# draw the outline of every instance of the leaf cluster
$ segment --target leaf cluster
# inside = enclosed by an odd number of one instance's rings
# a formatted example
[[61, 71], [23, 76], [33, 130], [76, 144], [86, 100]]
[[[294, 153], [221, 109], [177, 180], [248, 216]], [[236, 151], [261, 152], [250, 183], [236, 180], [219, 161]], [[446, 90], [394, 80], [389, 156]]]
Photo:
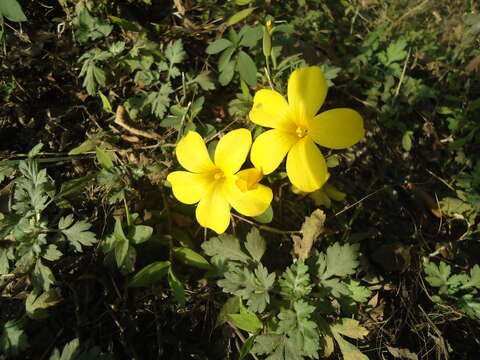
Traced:
[[[251, 352], [258, 355], [267, 355], [267, 359], [302, 359], [306, 357], [318, 359], [321, 353], [327, 356], [332, 353], [336, 342], [346, 359], [367, 359], [354, 345], [345, 340], [343, 336], [361, 340], [368, 332], [354, 320], [340, 317], [342, 312], [349, 314], [353, 312], [355, 303], [366, 301], [370, 295], [370, 291], [350, 278], [354, 273], [358, 265], [358, 246], [333, 244], [323, 252], [316, 252], [307, 261], [297, 260], [283, 272], [278, 279], [274, 273], [270, 273], [260, 261], [266, 250], [266, 243], [257, 229], [253, 228], [248, 234], [243, 247], [237, 238], [231, 235], [225, 234], [210, 239], [202, 244], [203, 251], [211, 257], [211, 262], [217, 271], [211, 275], [221, 276], [217, 283], [226, 293], [234, 295], [233, 302], [240, 300], [240, 305], [232, 306], [230, 299], [221, 310], [223, 321], [230, 321], [233, 325], [254, 335], [244, 344], [243, 352]], [[261, 317], [268, 319], [262, 326]], [[246, 308], [242, 310], [243, 302], [247, 303]]]
[[470, 269], [470, 273], [453, 274], [451, 266], [444, 262], [440, 262], [437, 266], [434, 262], [428, 262], [424, 264], [425, 280], [433, 287], [437, 289], [438, 294], [431, 297], [436, 303], [443, 304], [449, 304], [453, 305], [472, 318], [480, 319], [480, 302], [479, 298], [480, 290], [480, 265], [475, 265]]
[[33, 157], [41, 150], [41, 145], [35, 147], [29, 154], [29, 158], [18, 162], [13, 168], [19, 175], [14, 182], [15, 187], [13, 204], [10, 212], [0, 215], [0, 237], [10, 245], [0, 248], [0, 274], [5, 274], [13, 272], [29, 276], [34, 289], [38, 293], [50, 291], [55, 282], [55, 278], [49, 263], [57, 261], [62, 257], [65, 251], [81, 252], [84, 246], [93, 246], [96, 242], [95, 234], [89, 230], [92, 225], [84, 220], [76, 220], [72, 214], [62, 217], [56, 221], [51, 221], [46, 215], [47, 207], [63, 198], [56, 191], [55, 183], [47, 174], [45, 169], [40, 169], [38, 160]]

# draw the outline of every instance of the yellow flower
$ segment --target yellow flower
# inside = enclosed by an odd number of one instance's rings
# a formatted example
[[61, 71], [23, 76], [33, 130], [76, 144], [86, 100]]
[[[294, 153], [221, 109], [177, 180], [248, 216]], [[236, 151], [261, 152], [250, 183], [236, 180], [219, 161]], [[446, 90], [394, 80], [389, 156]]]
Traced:
[[183, 203], [188, 204], [198, 203], [196, 210], [196, 217], [200, 225], [211, 229], [220, 234], [226, 230], [230, 221], [230, 208], [232, 207], [241, 214], [248, 216], [257, 216], [266, 211], [272, 199], [272, 193], [271, 189], [259, 183], [263, 175], [256, 169], [239, 170], [245, 161], [251, 146], [252, 141], [250, 132], [246, 129], [237, 129], [228, 133], [219, 141], [214, 154], [214, 162], [212, 162], [202, 137], [198, 133], [191, 131], [178, 142], [176, 149], [176, 155], [179, 162], [187, 171], [176, 171], [169, 174], [167, 179], [172, 186], [174, 196]]
[[253, 144], [250, 157], [253, 164], [265, 174], [270, 174], [278, 167], [287, 154], [286, 170], [291, 183], [304, 192], [311, 192], [321, 188], [327, 179], [327, 168], [325, 160], [316, 144], [333, 149], [342, 149], [353, 145], [363, 138], [364, 134], [363, 120], [359, 113], [349, 108], [340, 108], [329, 110], [316, 115], [326, 97], [328, 87], [320, 67], [312, 67], [297, 69], [291, 75], [288, 82], [288, 101], [280, 94], [274, 90], [262, 89], [255, 94], [253, 107], [249, 114], [251, 121], [262, 126], [273, 128], [259, 135]]

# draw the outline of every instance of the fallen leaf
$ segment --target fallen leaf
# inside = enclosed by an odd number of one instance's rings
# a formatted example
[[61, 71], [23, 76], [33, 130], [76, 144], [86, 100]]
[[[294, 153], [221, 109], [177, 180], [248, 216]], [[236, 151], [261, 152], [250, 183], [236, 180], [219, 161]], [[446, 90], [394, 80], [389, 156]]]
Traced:
[[323, 232], [325, 219], [326, 217], [323, 211], [317, 208], [309, 217], [306, 217], [301, 229], [302, 237], [296, 236], [297, 235], [292, 236], [293, 241], [294, 245], [293, 251], [297, 258], [302, 259], [308, 259], [312, 246], [317, 239], [319, 235]]
[[395, 358], [411, 360], [418, 360], [418, 358], [416, 354], [412, 353], [409, 349], [403, 348], [397, 348], [389, 346], [387, 346], [387, 348], [391, 355]]

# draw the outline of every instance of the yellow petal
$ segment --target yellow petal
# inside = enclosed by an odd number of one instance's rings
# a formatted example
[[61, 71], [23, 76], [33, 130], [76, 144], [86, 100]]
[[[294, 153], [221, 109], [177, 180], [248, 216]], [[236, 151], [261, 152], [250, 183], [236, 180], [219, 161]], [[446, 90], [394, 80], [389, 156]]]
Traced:
[[258, 90], [254, 97], [254, 103], [249, 115], [251, 121], [256, 124], [267, 127], [288, 130], [295, 130], [295, 126], [287, 115], [288, 111], [288, 104], [284, 97], [279, 93], [275, 91], [266, 89]]
[[229, 132], [224, 136], [219, 141], [215, 151], [215, 164], [226, 174], [233, 174], [238, 171], [245, 161], [251, 146], [252, 140], [250, 131], [246, 129], [238, 129]]
[[307, 136], [296, 143], [288, 153], [286, 166], [287, 174], [292, 184], [304, 192], [311, 192], [321, 188], [327, 179], [327, 168], [325, 160], [323, 156], [318, 148], [311, 139]]
[[252, 190], [242, 191], [237, 185], [234, 177], [227, 180], [224, 185], [224, 191], [231, 206], [241, 214], [248, 216], [258, 216], [265, 212], [269, 206], [273, 198], [273, 194], [270, 188], [261, 184], [257, 184], [250, 189]]
[[214, 170], [215, 167], [209, 156], [206, 146], [201, 136], [197, 132], [189, 131], [188, 134], [179, 141], [176, 148], [176, 155], [179, 162], [186, 170], [196, 173], [202, 173]]
[[289, 150], [299, 139], [298, 137], [290, 133], [288, 133], [282, 130], [274, 129], [263, 133], [257, 137], [252, 146], [250, 158], [255, 167], [263, 172], [263, 174], [269, 174], [275, 170], [280, 164]]
[[197, 220], [201, 226], [212, 229], [219, 234], [225, 232], [230, 222], [230, 206], [222, 190], [223, 185], [218, 185], [211, 188], [209, 192], [201, 199], [196, 209], [196, 216]]
[[333, 149], [343, 149], [351, 146], [359, 141], [363, 138], [365, 132], [361, 115], [353, 109], [345, 108], [338, 108], [323, 112], [315, 117], [311, 122], [309, 127], [311, 136], [315, 142], [322, 146]]
[[324, 75], [320, 68], [315, 66], [295, 70], [291, 75], [288, 82], [288, 102], [291, 107], [292, 115], [296, 120], [298, 125], [305, 125], [302, 120], [305, 118], [312, 118], [318, 111], [326, 98], [328, 87]]
[[211, 185], [211, 177], [207, 174], [198, 174], [182, 171], [176, 171], [171, 173], [167, 176], [167, 180], [172, 186], [172, 191], [175, 197], [181, 202], [187, 204], [196, 204], [208, 190]]
[[255, 168], [250, 168], [248, 169], [242, 170], [236, 173], [236, 184], [241, 191], [246, 191], [251, 190], [256, 188], [258, 184], [263, 178], [263, 173], [259, 170]]

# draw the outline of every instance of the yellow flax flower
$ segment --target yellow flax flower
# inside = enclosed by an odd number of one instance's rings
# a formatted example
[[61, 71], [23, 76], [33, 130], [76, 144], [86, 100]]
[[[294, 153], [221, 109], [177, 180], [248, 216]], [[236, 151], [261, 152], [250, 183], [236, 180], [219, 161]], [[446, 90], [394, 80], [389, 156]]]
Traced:
[[259, 135], [253, 144], [250, 157], [253, 164], [265, 174], [270, 174], [278, 167], [287, 154], [286, 169], [290, 182], [303, 192], [312, 192], [322, 187], [328, 176], [326, 162], [320, 150], [315, 144], [334, 149], [342, 149], [353, 145], [363, 138], [364, 134], [363, 120], [359, 113], [349, 108], [340, 108], [329, 110], [316, 115], [326, 97], [328, 87], [320, 67], [313, 66], [295, 70], [291, 75], [288, 82], [288, 101], [280, 94], [274, 90], [262, 89], [255, 94], [253, 106], [249, 114], [251, 121], [262, 126], [273, 128]]
[[252, 140], [250, 132], [246, 129], [238, 129], [230, 132], [220, 139], [216, 148], [213, 162], [210, 157], [203, 139], [197, 132], [190, 131], [186, 136], [179, 141], [176, 148], [176, 155], [179, 162], [187, 171], [176, 171], [169, 174], [166, 180], [171, 183], [174, 196], [181, 202], [187, 204], [193, 204], [198, 203], [196, 210], [196, 217], [200, 225], [211, 229], [220, 234], [226, 230], [230, 222], [230, 212], [231, 206], [240, 213], [247, 216], [257, 216], [266, 211], [272, 199], [272, 193], [271, 189], [259, 183], [263, 175], [259, 170], [253, 168], [239, 171], [246, 159], [251, 146]]

